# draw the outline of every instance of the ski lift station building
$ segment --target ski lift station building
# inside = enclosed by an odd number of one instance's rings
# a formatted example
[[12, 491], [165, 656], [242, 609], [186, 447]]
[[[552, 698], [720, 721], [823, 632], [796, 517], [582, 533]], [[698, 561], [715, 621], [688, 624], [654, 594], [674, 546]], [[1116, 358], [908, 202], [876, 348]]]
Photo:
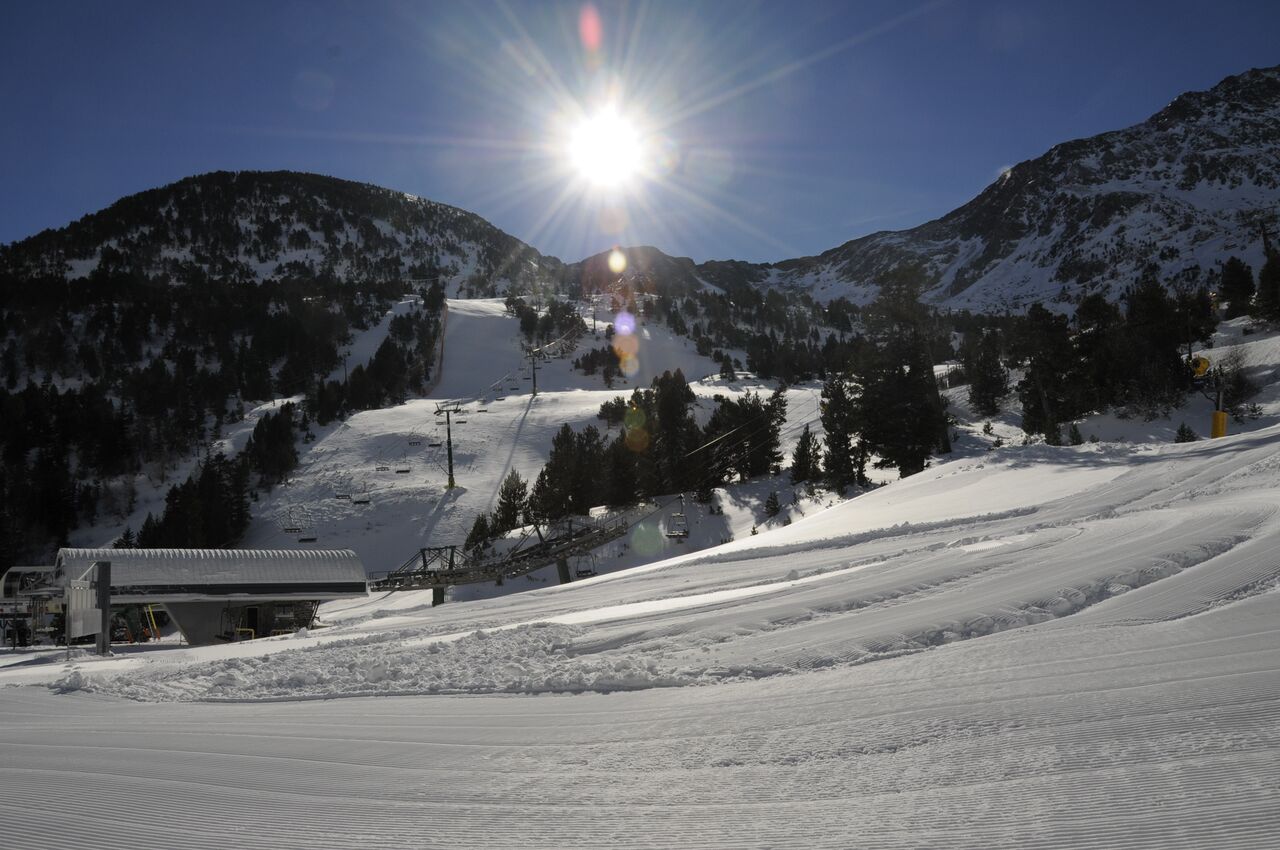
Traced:
[[99, 563], [109, 563], [111, 606], [162, 605], [193, 646], [262, 635], [309, 624], [320, 601], [364, 597], [368, 592], [365, 567], [352, 550], [180, 549], [103, 549], [61, 548], [48, 581], [50, 589], [67, 588]]

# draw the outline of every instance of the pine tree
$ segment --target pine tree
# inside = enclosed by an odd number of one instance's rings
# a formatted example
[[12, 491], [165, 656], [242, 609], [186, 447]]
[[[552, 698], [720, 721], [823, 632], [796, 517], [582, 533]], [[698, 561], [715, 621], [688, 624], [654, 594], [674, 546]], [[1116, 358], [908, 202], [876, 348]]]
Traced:
[[475, 551], [484, 547], [492, 537], [491, 533], [488, 514], [482, 511], [476, 518], [464, 544], [464, 549], [468, 551]]
[[771, 491], [765, 502], [764, 509], [767, 516], [772, 518], [777, 516], [781, 509], [780, 502], [776, 491]]
[[517, 527], [525, 510], [528, 500], [527, 484], [516, 470], [512, 470], [503, 481], [498, 494], [498, 502], [493, 514], [491, 528], [495, 534], [505, 533]]
[[165, 545], [161, 535], [161, 531], [159, 525], [152, 514], [149, 511], [137, 535], [137, 548], [157, 548]]
[[697, 447], [701, 435], [689, 409], [696, 398], [681, 370], [677, 369], [674, 373], [667, 371], [653, 381], [656, 427], [650, 431], [654, 439], [650, 451], [657, 462], [660, 492], [676, 492], [686, 490], [692, 482], [692, 475], [684, 459], [686, 453]]
[[970, 383], [969, 400], [975, 411], [983, 416], [994, 416], [999, 413], [1001, 400], [1009, 391], [1009, 375], [1002, 362], [1000, 339], [996, 331], [992, 330], [981, 334], [975, 343], [967, 347], [964, 362], [964, 369]]
[[1126, 292], [1125, 330], [1123, 338], [1129, 377], [1120, 400], [1135, 406], [1151, 418], [1180, 403], [1188, 387], [1188, 377], [1183, 351], [1188, 333], [1195, 334], [1193, 317], [1189, 313], [1182, 315], [1176, 300], [1171, 298], [1153, 274], [1147, 274]]
[[628, 446], [624, 435], [618, 435], [609, 446], [605, 453], [604, 463], [605, 467], [605, 503], [611, 507], [617, 508], [634, 504], [636, 497], [635, 455]]
[[873, 343], [861, 370], [862, 391], [859, 403], [862, 436], [869, 450], [880, 456], [876, 466], [896, 466], [902, 478], [923, 470], [932, 451], [951, 452], [950, 435], [943, 399], [933, 372], [936, 329], [934, 320], [918, 300], [922, 274], [919, 269], [905, 268], [884, 277], [878, 297], [867, 309], [865, 320]]
[[826, 449], [823, 466], [828, 485], [839, 493], [851, 485], [865, 485], [867, 481], [865, 469], [868, 454], [865, 442], [861, 437], [860, 400], [862, 389], [856, 382], [838, 375], [831, 375], [824, 384], [821, 396], [821, 420], [824, 428]]
[[1182, 443], [1198, 441], [1200, 437], [1183, 421], [1177, 430], [1175, 437], [1175, 443]]
[[792, 484], [797, 484], [813, 480], [819, 477], [821, 473], [820, 458], [820, 451], [818, 439], [811, 431], [810, 426], [806, 423], [792, 457], [790, 479]]
[[1280, 254], [1275, 254], [1268, 259], [1259, 272], [1258, 277], [1256, 305], [1256, 315], [1269, 320], [1280, 320]]
[[528, 499], [530, 508], [534, 515], [545, 521], [554, 521], [570, 516], [573, 512], [573, 502], [574, 490], [580, 474], [577, 465], [577, 437], [569, 425], [565, 423], [553, 437], [551, 450], [547, 461], [536, 480], [533, 490]]
[[1022, 407], [1022, 429], [1029, 434], [1043, 434], [1049, 441], [1060, 440], [1059, 423], [1075, 416], [1078, 403], [1076, 399], [1075, 361], [1067, 319], [1044, 309], [1040, 304], [1032, 304], [1015, 340], [1015, 354], [1025, 365], [1024, 378], [1016, 385]]
[[1248, 314], [1251, 308], [1251, 301], [1255, 293], [1255, 284], [1252, 269], [1238, 257], [1232, 256], [1225, 263], [1222, 271], [1219, 294], [1221, 299], [1227, 302], [1226, 318], [1230, 319]]
[[136, 542], [133, 531], [130, 526], [126, 526], [124, 530], [113, 544], [113, 548], [120, 549], [129, 549], [136, 548]]

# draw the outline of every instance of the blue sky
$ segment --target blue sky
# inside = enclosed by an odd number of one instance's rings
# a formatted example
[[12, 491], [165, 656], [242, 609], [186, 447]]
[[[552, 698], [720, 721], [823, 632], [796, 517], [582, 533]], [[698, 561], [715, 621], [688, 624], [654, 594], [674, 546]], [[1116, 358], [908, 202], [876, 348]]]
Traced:
[[[1280, 2], [952, 2], [597, 3], [600, 41], [583, 36], [583, 3], [383, 2], [68, 3], [52, 1], [0, 6], [0, 244], [65, 224], [131, 193], [217, 169], [292, 169], [374, 183], [469, 209], [543, 251], [572, 261], [617, 244], [653, 244], [674, 255], [766, 261], [813, 254], [872, 231], [911, 227], [943, 214], [976, 195], [1005, 166], [1039, 155], [1056, 143], [1138, 123], [1184, 90], [1209, 88], [1229, 73], [1280, 63]], [[630, 119], [649, 152], [644, 176], [609, 190], [583, 185], [563, 152], [570, 128], [607, 100]]]

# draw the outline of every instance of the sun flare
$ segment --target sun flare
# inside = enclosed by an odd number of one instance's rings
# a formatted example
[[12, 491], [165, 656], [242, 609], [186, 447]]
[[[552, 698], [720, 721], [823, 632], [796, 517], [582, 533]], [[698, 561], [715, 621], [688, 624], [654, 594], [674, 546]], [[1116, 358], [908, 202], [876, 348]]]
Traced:
[[575, 171], [589, 183], [596, 187], [609, 189], [626, 188], [641, 172], [644, 165], [644, 148], [639, 131], [633, 123], [614, 109], [605, 109], [583, 119], [574, 129], [569, 138], [568, 157]]

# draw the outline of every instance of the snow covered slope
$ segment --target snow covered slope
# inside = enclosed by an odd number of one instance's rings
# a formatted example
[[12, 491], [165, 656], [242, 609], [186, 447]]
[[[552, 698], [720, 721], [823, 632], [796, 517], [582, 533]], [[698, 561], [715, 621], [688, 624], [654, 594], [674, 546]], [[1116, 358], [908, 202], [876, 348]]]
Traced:
[[1157, 446], [1016, 447], [939, 466], [756, 538], [564, 587], [433, 609], [413, 593], [329, 607], [325, 631], [230, 646], [127, 654], [105, 660], [29, 654], [0, 671], [0, 684], [43, 686], [0, 689], [0, 764], [8, 789], [0, 813], [19, 846], [29, 843], [55, 816], [64, 844], [85, 847], [120, 817], [134, 838], [200, 847], [225, 844], [225, 822], [280, 847], [397, 846], [978, 847], [1263, 847], [1280, 829], [1273, 801], [1280, 784], [1280, 509], [1280, 426], [1210, 442]]
[[[534, 397], [529, 362], [520, 348], [518, 323], [496, 299], [449, 300], [438, 381], [428, 398], [351, 416], [343, 423], [317, 429], [317, 441], [303, 448], [299, 467], [286, 486], [277, 488], [252, 507], [256, 520], [242, 545], [256, 547], [291, 547], [299, 544], [283, 527], [313, 528], [319, 538], [313, 545], [355, 549], [371, 572], [393, 570], [420, 547], [463, 543], [478, 512], [493, 510], [502, 479], [514, 469], [531, 483], [545, 462], [554, 433], [567, 423], [579, 430], [589, 424], [607, 430], [597, 414], [603, 402], [648, 385], [666, 370], [682, 369], [710, 414], [713, 394], [737, 395], [752, 390], [767, 393], [773, 388], [748, 379], [728, 383], [714, 377], [719, 365], [695, 352], [691, 341], [654, 324], [637, 327], [639, 372], [608, 390], [599, 375], [588, 376], [572, 369], [570, 359], [554, 359], [538, 364], [538, 395]], [[803, 422], [817, 420], [817, 389], [799, 386], [789, 391], [788, 437], [793, 443]], [[452, 417], [456, 489], [447, 489], [445, 417], [436, 413], [442, 401], [460, 400], [464, 413]], [[665, 549], [683, 549], [659, 534], [657, 516], [650, 525], [655, 541], [630, 561], [652, 560]], [[358, 347], [377, 348], [377, 328], [356, 341]], [[587, 334], [579, 350], [608, 344]], [[461, 599], [484, 591], [474, 588], [454, 591]], [[711, 544], [734, 532], [726, 527], [721, 534], [706, 537]], [[534, 575], [523, 587], [546, 582], [546, 576]]]

